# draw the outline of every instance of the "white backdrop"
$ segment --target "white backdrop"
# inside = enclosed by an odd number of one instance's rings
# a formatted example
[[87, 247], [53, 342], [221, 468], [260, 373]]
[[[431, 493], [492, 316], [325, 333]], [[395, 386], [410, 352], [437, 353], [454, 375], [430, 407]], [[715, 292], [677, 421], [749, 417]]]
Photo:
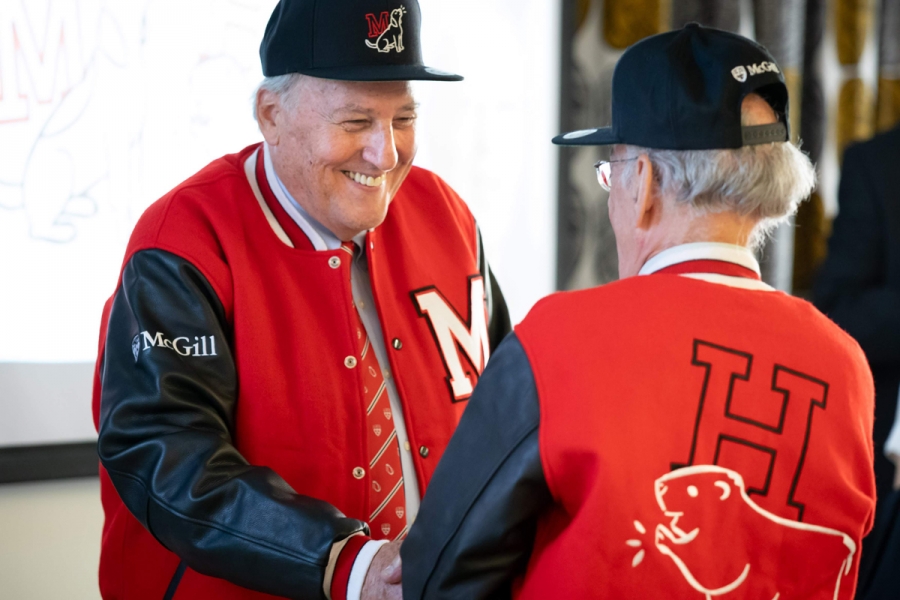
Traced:
[[[90, 364], [95, 358], [101, 306], [115, 286], [127, 238], [137, 218], [151, 202], [211, 160], [260, 139], [250, 108], [250, 94], [261, 78], [257, 47], [275, 0], [1, 0], [0, 5], [0, 393], [0, 445], [61, 442], [93, 438], [90, 416]], [[418, 164], [437, 171], [468, 201], [481, 226], [487, 251], [516, 322], [554, 285], [556, 154], [548, 139], [556, 133], [559, 49], [559, 5], [553, 0], [422, 0], [425, 63], [467, 76], [463, 83], [422, 83], [415, 86], [420, 109]]]

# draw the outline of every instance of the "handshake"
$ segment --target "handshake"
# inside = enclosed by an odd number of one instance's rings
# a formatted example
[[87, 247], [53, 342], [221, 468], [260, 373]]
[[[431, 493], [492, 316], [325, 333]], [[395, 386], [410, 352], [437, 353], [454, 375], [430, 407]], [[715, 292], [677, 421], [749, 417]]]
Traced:
[[365, 578], [360, 595], [360, 600], [402, 600], [402, 571], [401, 558], [399, 553], [402, 540], [395, 540], [381, 547], [374, 557]]

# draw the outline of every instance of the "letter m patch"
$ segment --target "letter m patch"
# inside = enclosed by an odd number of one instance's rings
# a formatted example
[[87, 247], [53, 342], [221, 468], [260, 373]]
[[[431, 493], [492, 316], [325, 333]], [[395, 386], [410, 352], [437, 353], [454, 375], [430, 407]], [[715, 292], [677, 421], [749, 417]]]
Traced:
[[435, 341], [447, 374], [446, 379], [453, 402], [464, 401], [471, 396], [476, 382], [484, 368], [490, 354], [484, 281], [481, 275], [469, 276], [468, 295], [468, 319], [464, 320], [438, 289], [433, 286], [413, 291], [411, 295], [419, 315], [426, 318]]
[[386, 11], [382, 11], [378, 17], [373, 13], [369, 13], [365, 15], [368, 25], [368, 38], [375, 38], [382, 34], [390, 26], [390, 14]]

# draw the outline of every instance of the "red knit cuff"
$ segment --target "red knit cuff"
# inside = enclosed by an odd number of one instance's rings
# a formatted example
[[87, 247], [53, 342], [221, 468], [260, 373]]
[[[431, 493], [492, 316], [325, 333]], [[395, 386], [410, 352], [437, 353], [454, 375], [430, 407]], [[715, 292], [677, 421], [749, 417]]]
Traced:
[[331, 596], [332, 600], [346, 600], [349, 580], [353, 566], [357, 556], [362, 548], [371, 538], [364, 535], [355, 535], [349, 539], [342, 549], [336, 562], [331, 585]]

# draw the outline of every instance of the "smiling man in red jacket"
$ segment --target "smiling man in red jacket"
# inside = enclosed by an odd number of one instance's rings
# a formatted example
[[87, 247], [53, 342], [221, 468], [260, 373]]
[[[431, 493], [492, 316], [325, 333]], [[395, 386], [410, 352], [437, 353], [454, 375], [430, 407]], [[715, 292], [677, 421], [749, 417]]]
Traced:
[[871, 527], [876, 494], [872, 471], [873, 381], [861, 349], [850, 337], [808, 303], [762, 283], [752, 248], [770, 226], [788, 217], [811, 191], [816, 177], [808, 158], [789, 142], [787, 89], [778, 67], [765, 49], [740, 36], [695, 25], [642, 40], [622, 55], [612, 81], [613, 126], [569, 133], [554, 140], [561, 144], [613, 145], [610, 160], [596, 165], [600, 182], [609, 192], [609, 213], [617, 243], [620, 281], [589, 290], [554, 295], [538, 303], [494, 355], [433, 478], [418, 518], [402, 548], [405, 600], [514, 598], [529, 599], [848, 599], [853, 597], [861, 539]]
[[400, 598], [398, 547], [416, 513], [420, 499], [492, 349], [510, 328], [501, 292], [490, 275], [476, 224], [464, 202], [435, 174], [414, 167], [416, 106], [407, 81], [462, 79], [422, 64], [417, 2], [281, 0], [270, 19], [260, 50], [265, 78], [256, 95], [256, 116], [265, 141], [214, 161], [152, 205], [141, 218], [130, 240], [117, 290], [105, 309], [94, 394], [105, 521], [100, 569], [101, 594], [108, 599], [257, 599], [273, 595], [303, 599]]

